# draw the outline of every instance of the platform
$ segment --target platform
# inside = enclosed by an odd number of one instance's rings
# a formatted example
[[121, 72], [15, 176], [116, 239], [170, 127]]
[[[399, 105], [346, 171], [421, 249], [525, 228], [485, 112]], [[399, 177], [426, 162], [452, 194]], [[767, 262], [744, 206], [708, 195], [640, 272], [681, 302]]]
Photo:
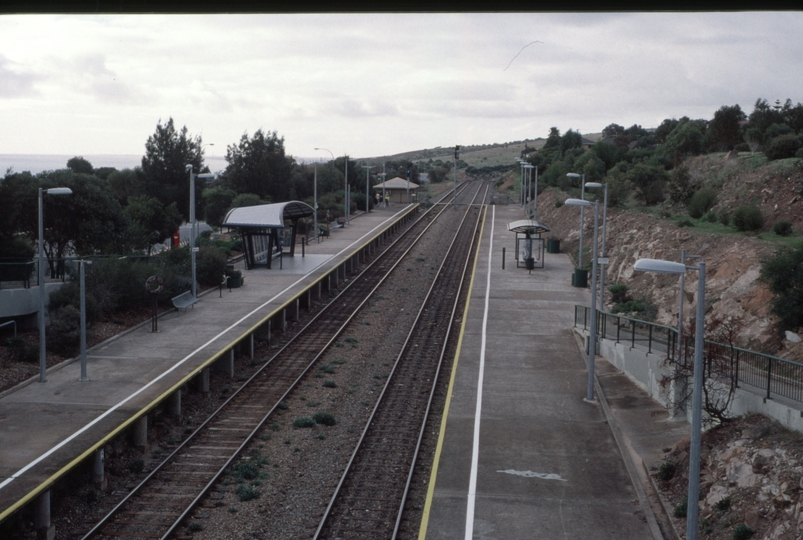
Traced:
[[43, 491], [103, 440], [111, 438], [131, 424], [144, 408], [164, 398], [176, 386], [226, 349], [232, 342], [279, 309], [295, 296], [352, 258], [354, 253], [409, 211], [409, 206], [393, 206], [354, 216], [349, 227], [336, 229], [328, 238], [306, 245], [303, 258], [298, 245], [295, 257], [285, 257], [271, 269], [259, 268], [243, 272], [245, 286], [218, 293], [217, 287], [207, 292], [193, 308], [182, 313], [174, 311], [158, 318], [158, 333], [151, 332], [151, 321], [88, 350], [87, 357], [88, 382], [80, 382], [80, 361], [65, 362], [48, 370], [46, 383], [37, 382], [38, 377], [0, 394], [0, 521]]
[[[543, 268], [530, 271], [517, 267], [513, 259], [515, 236], [506, 225], [522, 217], [523, 211], [518, 205], [488, 207], [463, 328], [461, 344], [455, 363], [433, 473], [419, 538], [429, 540], [487, 538], [514, 539], [662, 539], [661, 531], [645, 497], [641, 453], [651, 458], [660, 454], [660, 449], [688, 432], [688, 425], [667, 422], [659, 406], [598, 356], [597, 381], [604, 394], [594, 402], [585, 402], [588, 372], [582, 346], [572, 330], [575, 304], [589, 304], [590, 291], [571, 286], [572, 263], [566, 254], [546, 254]], [[502, 248], [508, 256], [502, 269]], [[610, 407], [601, 403], [610, 394]]]

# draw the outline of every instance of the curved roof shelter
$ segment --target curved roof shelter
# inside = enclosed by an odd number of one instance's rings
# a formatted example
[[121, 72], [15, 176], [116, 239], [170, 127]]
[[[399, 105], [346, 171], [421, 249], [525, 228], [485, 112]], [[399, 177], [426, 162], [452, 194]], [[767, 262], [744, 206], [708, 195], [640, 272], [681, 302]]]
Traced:
[[239, 229], [242, 239], [245, 258], [246, 268], [251, 269], [257, 266], [272, 267], [272, 260], [274, 256], [283, 256], [284, 253], [279, 231], [288, 228], [287, 222], [290, 221], [291, 235], [289, 246], [289, 255], [294, 257], [298, 220], [313, 216], [314, 211], [311, 206], [300, 201], [289, 201], [285, 202], [236, 208], [230, 210], [224, 218], [222, 225], [228, 227]]
[[535, 234], [539, 235], [545, 232], [549, 232], [550, 230], [548, 226], [534, 220], [520, 220], [508, 223], [508, 230], [520, 234]]
[[229, 211], [224, 219], [223, 225], [230, 227], [251, 227], [274, 228], [284, 228], [286, 220], [296, 221], [301, 218], [313, 216], [314, 209], [309, 205], [299, 201], [289, 201], [285, 202], [245, 207], [234, 208]]

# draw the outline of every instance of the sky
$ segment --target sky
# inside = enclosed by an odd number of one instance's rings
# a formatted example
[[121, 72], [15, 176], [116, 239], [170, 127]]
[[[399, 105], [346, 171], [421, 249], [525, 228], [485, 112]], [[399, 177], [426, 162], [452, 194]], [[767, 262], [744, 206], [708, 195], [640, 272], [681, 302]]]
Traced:
[[547, 136], [550, 127], [596, 134], [611, 123], [656, 127], [664, 118], [711, 118], [720, 106], [739, 104], [748, 115], [757, 99], [803, 102], [803, 12], [662, 13], [519, 13], [152, 15], [0, 15], [0, 154], [143, 155], [146, 139], [171, 117], [193, 136], [201, 135], [206, 156], [223, 158], [227, 147], [259, 129], [283, 136], [287, 153], [298, 158], [328, 158], [330, 153], [361, 158], [441, 146], [500, 143]]

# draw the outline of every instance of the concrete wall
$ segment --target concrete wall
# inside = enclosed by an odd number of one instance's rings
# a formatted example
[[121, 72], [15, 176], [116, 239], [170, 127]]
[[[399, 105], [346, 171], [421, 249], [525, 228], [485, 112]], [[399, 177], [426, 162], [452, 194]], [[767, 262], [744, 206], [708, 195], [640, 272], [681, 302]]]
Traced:
[[[40, 301], [39, 296], [40, 294], [38, 286], [33, 286], [27, 289], [23, 288], [7, 289], [0, 290], [0, 318], [15, 317], [27, 315], [38, 312]], [[63, 282], [53, 282], [51, 283], [46, 283], [46, 303], [51, 293], [63, 285]]]
[[[671, 402], [670, 391], [661, 387], [660, 382], [663, 376], [669, 373], [668, 368], [663, 365], [665, 357], [663, 354], [648, 354], [646, 350], [638, 347], [633, 348], [627, 343], [604, 339], [597, 345], [597, 354], [603, 357], [627, 376], [630, 380], [669, 410]], [[764, 393], [758, 389], [754, 391], [738, 387], [730, 410], [735, 417], [752, 413], [762, 414], [777, 421], [789, 429], [803, 433], [803, 405], [780, 397], [767, 400]], [[573, 329], [582, 336], [587, 347], [588, 333], [580, 328]], [[687, 421], [691, 421], [691, 411], [689, 408], [686, 412]]]

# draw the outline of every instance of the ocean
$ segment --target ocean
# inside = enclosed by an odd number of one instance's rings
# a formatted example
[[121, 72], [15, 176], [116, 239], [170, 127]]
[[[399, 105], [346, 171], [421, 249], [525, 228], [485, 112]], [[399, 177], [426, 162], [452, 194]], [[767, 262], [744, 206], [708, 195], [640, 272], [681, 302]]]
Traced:
[[[14, 173], [28, 171], [34, 175], [44, 171], [62, 169], [67, 168], [67, 161], [75, 155], [29, 154], [0, 154], [0, 178], [11, 168]], [[119, 170], [136, 167], [141, 164], [142, 155], [93, 155], [87, 154], [82, 157], [91, 163], [94, 168], [107, 167], [113, 167]], [[206, 156], [204, 162], [213, 173], [222, 172], [226, 167], [227, 163], [223, 156]]]

